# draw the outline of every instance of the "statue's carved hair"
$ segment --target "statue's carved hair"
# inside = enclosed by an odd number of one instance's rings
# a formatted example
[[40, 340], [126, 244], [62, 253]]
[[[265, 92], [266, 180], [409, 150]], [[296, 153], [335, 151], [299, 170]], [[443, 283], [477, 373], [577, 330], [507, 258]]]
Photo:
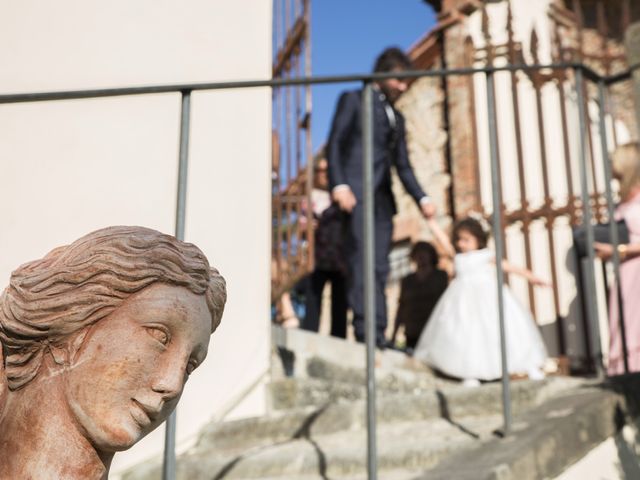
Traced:
[[9, 285], [0, 296], [0, 339], [6, 376], [10, 390], [17, 390], [35, 378], [42, 364], [44, 354], [51, 348], [60, 348], [71, 335], [105, 318], [133, 294], [155, 283], [162, 283], [184, 287], [198, 295], [205, 295], [212, 320], [212, 332], [220, 322], [226, 300], [226, 288], [224, 280], [217, 270], [211, 268], [205, 256], [198, 247], [153, 230], [141, 227], [109, 227], [86, 235], [70, 245], [54, 249], [42, 259], [24, 264], [12, 273]]

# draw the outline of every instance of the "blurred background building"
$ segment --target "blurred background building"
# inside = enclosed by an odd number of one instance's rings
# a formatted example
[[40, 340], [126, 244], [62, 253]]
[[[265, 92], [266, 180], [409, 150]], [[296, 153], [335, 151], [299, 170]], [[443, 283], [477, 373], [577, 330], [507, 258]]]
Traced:
[[[623, 36], [630, 24], [640, 18], [640, 4], [624, 0], [604, 1], [542, 0], [538, 1], [502, 0], [483, 2], [474, 0], [426, 1], [437, 13], [437, 24], [407, 51], [418, 69], [459, 69], [492, 66], [565, 64], [567, 68], [497, 73], [495, 87], [503, 203], [501, 209], [506, 228], [501, 234], [506, 242], [506, 257], [514, 264], [533, 269], [553, 282], [554, 289], [536, 289], [517, 277], [508, 280], [521, 301], [533, 312], [551, 354], [576, 371], [590, 371], [592, 351], [579, 279], [581, 273], [572, 250], [572, 228], [581, 223], [582, 213], [579, 166], [578, 98], [570, 63], [583, 62], [601, 75], [613, 75], [628, 69]], [[436, 202], [445, 225], [473, 211], [489, 217], [492, 211], [487, 100], [483, 73], [472, 76], [450, 75], [445, 79], [433, 77], [416, 80], [398, 104], [407, 120], [410, 157], [418, 178]], [[279, 241], [274, 236], [273, 254], [279, 269], [273, 279], [272, 299], [295, 284], [309, 270], [311, 246], [304, 222], [297, 222], [307, 185], [306, 159], [313, 158], [306, 143], [302, 149], [294, 147], [296, 135], [310, 135], [306, 128], [312, 115], [295, 116], [296, 103], [287, 103], [288, 88], [276, 93], [273, 110], [285, 119], [275, 123], [274, 171], [280, 172], [279, 183], [286, 185], [274, 197], [274, 224], [288, 225]], [[638, 139], [632, 82], [628, 80], [610, 88], [607, 105], [600, 105], [594, 83], [588, 83], [585, 91], [588, 131], [589, 192], [593, 217], [599, 222], [607, 221], [598, 117], [601, 108], [606, 110], [609, 150]], [[393, 267], [389, 289], [390, 318], [393, 318], [399, 279], [408, 269], [407, 253], [410, 242], [430, 235], [413, 201], [396, 180], [394, 191], [400, 210], [395, 220]], [[605, 356], [608, 347], [605, 272], [598, 267], [601, 343]], [[300, 48], [281, 49], [285, 59], [289, 55], [293, 66], [305, 50]], [[284, 44], [294, 45], [303, 39], [294, 27]], [[297, 120], [287, 122], [288, 114]]]

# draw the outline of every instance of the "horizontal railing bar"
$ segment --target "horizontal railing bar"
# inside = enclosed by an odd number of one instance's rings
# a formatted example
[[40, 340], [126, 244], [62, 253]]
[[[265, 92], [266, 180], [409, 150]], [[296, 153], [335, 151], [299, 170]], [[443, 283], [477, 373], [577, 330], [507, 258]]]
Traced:
[[634, 71], [640, 69], [640, 63], [635, 63], [637, 64], [632, 65], [629, 69], [623, 72], [616, 74], [610, 76], [603, 79], [604, 83], [608, 86], [616, 83], [630, 79]]
[[296, 78], [238, 81], [181, 84], [95, 89], [68, 91], [4, 94], [0, 96], [0, 104], [82, 99], [166, 93], [179, 93], [212, 90], [270, 87], [274, 88], [287, 86], [378, 81], [390, 78], [413, 78], [474, 75], [480, 73], [522, 71], [530, 71], [548, 69], [556, 70], [565, 69], [581, 69], [587, 77], [608, 82], [607, 78], [601, 76], [582, 63], [568, 63], [543, 64], [528, 65], [524, 64], [516, 65], [492, 66], [470, 68], [427, 70], [414, 70], [410, 71], [328, 76], [317, 76]]
[[630, 79], [632, 74], [631, 71], [625, 71], [611, 76], [605, 79], [604, 82], [607, 86], [613, 84]]

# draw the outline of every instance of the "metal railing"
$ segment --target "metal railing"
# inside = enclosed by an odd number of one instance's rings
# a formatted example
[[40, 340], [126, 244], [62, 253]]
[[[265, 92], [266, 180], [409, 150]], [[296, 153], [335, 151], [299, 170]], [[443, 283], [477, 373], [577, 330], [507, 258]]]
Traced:
[[[0, 95], [0, 104], [8, 104], [165, 93], [179, 93], [182, 99], [181, 108], [178, 189], [176, 208], [175, 235], [183, 240], [186, 207], [188, 152], [190, 121], [191, 93], [197, 91], [326, 84], [331, 83], [359, 82], [363, 84], [363, 108], [362, 115], [364, 152], [363, 165], [364, 197], [363, 201], [365, 250], [364, 273], [367, 375], [367, 445], [369, 478], [375, 479], [377, 475], [375, 388], [374, 364], [375, 354], [375, 283], [374, 253], [375, 249], [372, 169], [373, 165], [373, 112], [371, 107], [373, 83], [390, 78], [408, 78], [464, 76], [484, 74], [486, 78], [492, 185], [493, 189], [493, 230], [499, 232], [502, 227], [501, 209], [495, 207], [501, 205], [497, 126], [493, 81], [496, 72], [528, 72], [544, 70], [569, 70], [575, 72], [575, 86], [578, 97], [580, 152], [580, 175], [582, 188], [583, 222], [586, 226], [587, 244], [593, 245], [594, 235], [591, 213], [588, 184], [586, 135], [587, 125], [584, 97], [584, 79], [596, 83], [601, 101], [604, 106], [607, 87], [630, 78], [632, 72], [640, 67], [636, 64], [626, 72], [605, 78], [581, 63], [555, 63], [551, 64], [488, 66], [481, 68], [466, 68], [332, 76], [148, 86], [102, 89]], [[507, 363], [502, 289], [498, 288], [499, 315], [501, 342], [504, 434], [508, 434], [512, 422], [509, 373]], [[595, 294], [594, 250], [591, 246], [588, 250], [590, 270], [587, 275], [587, 312], [599, 373], [603, 373], [599, 343], [597, 309]], [[163, 471], [163, 479], [174, 479], [176, 471], [175, 444], [175, 411], [167, 421]], [[605, 129], [605, 108], [600, 108], [601, 143], [607, 183], [611, 180]], [[496, 258], [501, 258], [504, 250], [504, 241], [502, 235], [495, 235]], [[613, 218], [613, 198], [610, 184], [606, 190], [609, 218]], [[498, 260], [496, 271], [498, 286], [504, 283], [502, 264]], [[619, 259], [614, 247], [614, 256], [616, 283], [619, 284]], [[617, 246], [617, 233], [612, 226], [613, 247]], [[624, 339], [624, 323], [621, 328]]]

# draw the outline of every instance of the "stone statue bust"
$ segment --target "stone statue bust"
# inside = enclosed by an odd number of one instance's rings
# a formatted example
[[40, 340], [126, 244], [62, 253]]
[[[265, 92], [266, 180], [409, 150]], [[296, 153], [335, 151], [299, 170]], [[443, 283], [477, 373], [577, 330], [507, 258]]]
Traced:
[[22, 265], [12, 274], [9, 285], [0, 297], [0, 479], [106, 479], [115, 452], [127, 449], [163, 422], [174, 409], [190, 374], [206, 357], [210, 334], [219, 326], [226, 299], [225, 281], [197, 247], [156, 231], [140, 227], [111, 227], [88, 234], [70, 245], [54, 249], [42, 259]]

